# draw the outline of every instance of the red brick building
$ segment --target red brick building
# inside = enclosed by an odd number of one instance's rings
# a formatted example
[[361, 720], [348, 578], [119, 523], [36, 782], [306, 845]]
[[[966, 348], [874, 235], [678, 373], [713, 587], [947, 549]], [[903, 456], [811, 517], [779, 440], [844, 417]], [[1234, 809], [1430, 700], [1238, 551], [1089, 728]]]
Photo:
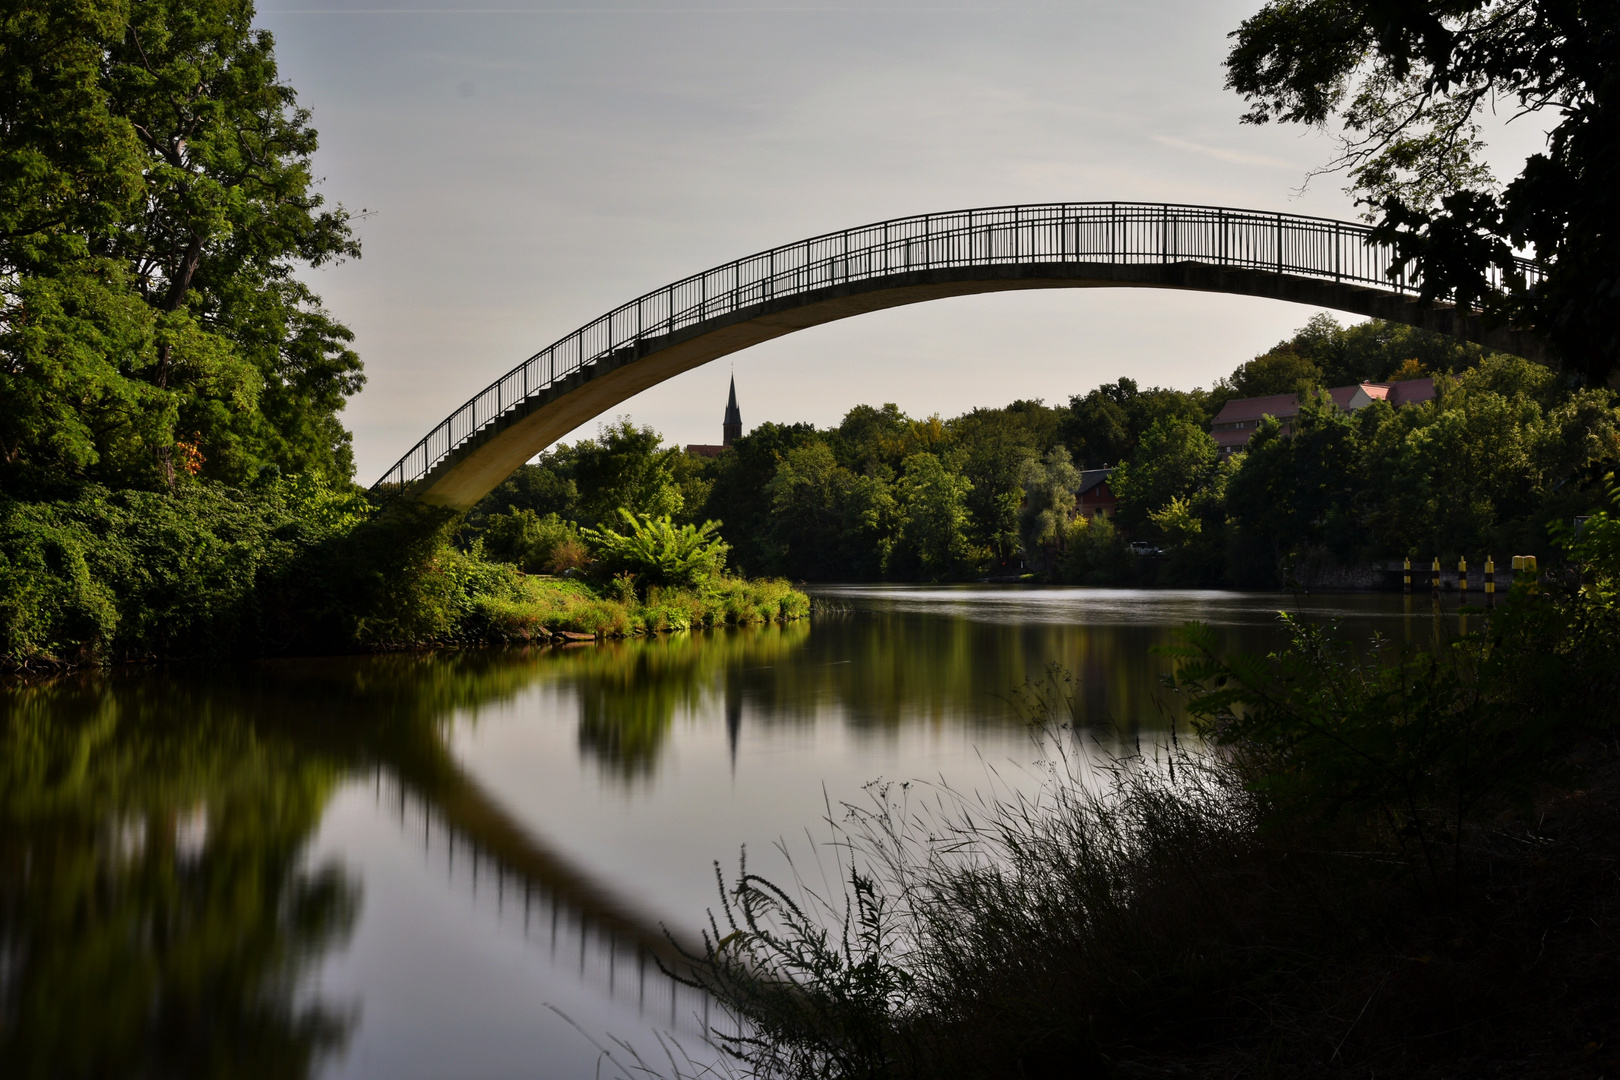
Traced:
[[[1230, 400], [1212, 422], [1211, 432], [1222, 459], [1242, 449], [1250, 439], [1262, 418], [1268, 415], [1282, 421], [1284, 430], [1288, 431], [1291, 420], [1300, 412], [1300, 403], [1296, 393]], [[1329, 389], [1327, 394], [1341, 411], [1353, 412], [1381, 399], [1396, 408], [1435, 399], [1434, 378], [1425, 378], [1387, 383], [1363, 383]]]
[[1105, 518], [1112, 520], [1115, 516], [1118, 502], [1108, 482], [1114, 470], [1110, 467], [1081, 471], [1081, 482], [1076, 491], [1076, 510], [1078, 516], [1089, 518]]

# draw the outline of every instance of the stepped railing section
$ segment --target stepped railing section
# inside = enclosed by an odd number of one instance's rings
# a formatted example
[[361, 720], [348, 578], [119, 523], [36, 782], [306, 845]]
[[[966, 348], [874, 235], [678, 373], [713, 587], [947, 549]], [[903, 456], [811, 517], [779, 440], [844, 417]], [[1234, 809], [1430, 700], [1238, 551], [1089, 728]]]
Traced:
[[[474, 435], [538, 393], [608, 357], [714, 319], [733, 316], [774, 301], [851, 283], [925, 270], [979, 266], [1084, 263], [1120, 265], [1191, 262], [1359, 285], [1400, 294], [1415, 294], [1422, 284], [1387, 244], [1373, 242], [1369, 226], [1330, 219], [1204, 206], [1112, 202], [1006, 206], [900, 218], [830, 233], [764, 251], [691, 276], [640, 297], [591, 322], [525, 360], [461, 406], [405, 454], [372, 488], [378, 493], [393, 491], [419, 480]], [[1518, 270], [1532, 284], [1542, 273], [1535, 263], [1519, 259]], [[1499, 272], [1488, 281], [1495, 290], [1505, 287]]]

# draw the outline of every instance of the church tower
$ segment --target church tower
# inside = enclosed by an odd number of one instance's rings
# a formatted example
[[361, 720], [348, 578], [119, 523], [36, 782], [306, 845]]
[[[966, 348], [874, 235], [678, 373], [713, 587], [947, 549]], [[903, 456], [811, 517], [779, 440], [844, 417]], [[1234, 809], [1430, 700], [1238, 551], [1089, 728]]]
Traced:
[[723, 425], [723, 446], [731, 446], [736, 438], [740, 438], [742, 434], [742, 422], [737, 402], [735, 390], [734, 374], [731, 380], [729, 400], [725, 411]]

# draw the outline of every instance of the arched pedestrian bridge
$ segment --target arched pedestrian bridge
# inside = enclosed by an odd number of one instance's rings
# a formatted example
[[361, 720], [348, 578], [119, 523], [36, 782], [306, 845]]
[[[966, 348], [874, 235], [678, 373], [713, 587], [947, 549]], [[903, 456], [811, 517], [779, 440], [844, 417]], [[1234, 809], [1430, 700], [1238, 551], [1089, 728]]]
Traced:
[[[1166, 288], [1265, 297], [1411, 324], [1528, 357], [1545, 359], [1545, 344], [1524, 331], [1486, 327], [1475, 312], [1417, 302], [1420, 283], [1397, 264], [1390, 246], [1372, 243], [1368, 226], [1328, 219], [1214, 207], [1116, 202], [1020, 205], [913, 216], [830, 233], [754, 254], [645, 294], [586, 325], [523, 362], [464, 404], [406, 453], [372, 489], [458, 509], [470, 508], [524, 462], [569, 432], [645, 389], [715, 359], [802, 329], [877, 310], [954, 296], [1013, 290], [1112, 287]], [[1519, 269], [1533, 282], [1540, 269], [1525, 261]]]

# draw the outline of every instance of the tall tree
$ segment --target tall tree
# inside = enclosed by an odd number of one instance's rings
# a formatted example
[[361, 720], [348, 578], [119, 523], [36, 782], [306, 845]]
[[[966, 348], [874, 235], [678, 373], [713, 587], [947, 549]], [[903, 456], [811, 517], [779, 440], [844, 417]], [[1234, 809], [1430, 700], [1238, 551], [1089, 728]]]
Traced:
[[1176, 498], [1185, 498], [1210, 479], [1216, 466], [1217, 449], [1212, 437], [1197, 424], [1180, 417], [1163, 417], [1144, 433], [1131, 461], [1121, 464], [1110, 478], [1110, 487], [1121, 500], [1120, 517], [1125, 527], [1137, 527], [1147, 521], [1149, 513], [1162, 508]]
[[966, 502], [972, 484], [951, 469], [934, 454], [919, 451], [903, 461], [902, 474], [896, 486], [901, 522], [897, 555], [910, 564], [916, 576], [924, 580], [938, 580], [960, 574], [970, 567], [975, 557], [968, 540], [969, 513]]
[[252, 27], [253, 5], [245, 0], [19, 0], [0, 16], [0, 262], [6, 285], [0, 304], [0, 453], [8, 463], [91, 473], [120, 483], [172, 482], [178, 470], [241, 482], [266, 465], [346, 479], [353, 470], [349, 439], [336, 414], [363, 382], [350, 331], [330, 317], [296, 271], [360, 254], [345, 210], [324, 208], [310, 167], [317, 134], [275, 65], [272, 35]]
[[[1538, 329], [1551, 339], [1568, 367], [1594, 382], [1605, 380], [1620, 361], [1620, 131], [1620, 0], [1271, 0], [1241, 24], [1227, 59], [1227, 83], [1250, 102], [1244, 121], [1341, 125], [1342, 153], [1329, 168], [1344, 168], [1384, 240], [1421, 276], [1425, 300], [1447, 297]], [[1520, 114], [1548, 118], [1546, 149], [1529, 157], [1515, 178], [1500, 187], [1483, 161], [1478, 116], [1503, 98], [1517, 103]], [[1549, 267], [1545, 282], [1534, 286], [1518, 273], [1513, 251], [1526, 248]]]

